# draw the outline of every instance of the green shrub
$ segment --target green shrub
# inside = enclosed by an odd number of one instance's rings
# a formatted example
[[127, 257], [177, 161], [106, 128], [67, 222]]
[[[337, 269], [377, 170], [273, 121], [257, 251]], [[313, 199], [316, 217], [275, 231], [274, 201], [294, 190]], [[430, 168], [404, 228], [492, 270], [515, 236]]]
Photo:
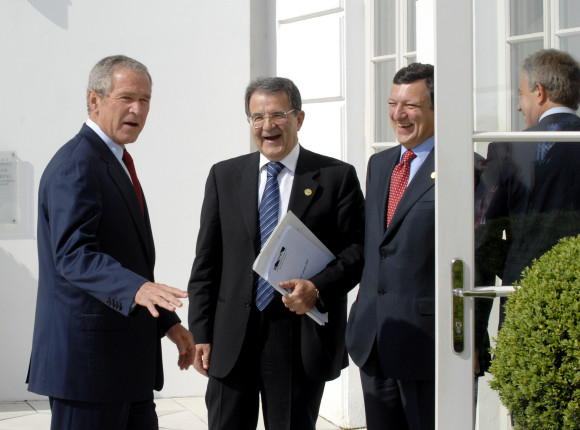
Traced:
[[519, 430], [550, 429], [580, 429], [580, 236], [572, 238], [563, 239], [548, 252], [524, 270], [520, 288], [508, 298], [506, 305], [506, 319], [498, 335], [496, 348], [491, 351], [495, 356], [490, 369], [493, 379], [490, 383], [514, 418], [515, 428]]

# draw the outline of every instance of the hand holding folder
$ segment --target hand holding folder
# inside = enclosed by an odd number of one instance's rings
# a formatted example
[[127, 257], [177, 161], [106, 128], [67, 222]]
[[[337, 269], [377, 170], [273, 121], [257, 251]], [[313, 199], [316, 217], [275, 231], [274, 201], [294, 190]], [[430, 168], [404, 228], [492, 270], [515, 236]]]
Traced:
[[[289, 210], [279, 223], [260, 252], [253, 265], [253, 270], [284, 296], [290, 293], [279, 285], [280, 282], [296, 279], [309, 279], [325, 268], [335, 257], [328, 248]], [[328, 313], [321, 313], [315, 306], [306, 314], [319, 324], [324, 325], [328, 320]]]

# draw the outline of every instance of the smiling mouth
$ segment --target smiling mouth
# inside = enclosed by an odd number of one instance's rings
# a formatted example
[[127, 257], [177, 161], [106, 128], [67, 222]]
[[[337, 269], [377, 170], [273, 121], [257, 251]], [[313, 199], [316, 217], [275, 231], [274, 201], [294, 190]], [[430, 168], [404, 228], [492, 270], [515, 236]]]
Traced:
[[263, 138], [264, 140], [269, 142], [273, 142], [277, 141], [280, 137], [282, 135], [276, 135], [274, 136], [264, 136]]
[[398, 123], [397, 126], [399, 128], [408, 128], [412, 126], [412, 124], [410, 123]]

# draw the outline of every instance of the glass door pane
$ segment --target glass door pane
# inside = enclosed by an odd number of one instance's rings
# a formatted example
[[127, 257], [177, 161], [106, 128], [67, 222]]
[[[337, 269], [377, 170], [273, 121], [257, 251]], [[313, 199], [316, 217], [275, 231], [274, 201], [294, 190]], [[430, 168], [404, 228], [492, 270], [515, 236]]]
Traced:
[[565, 29], [577, 27], [580, 27], [580, 2], [577, 0], [560, 0], [560, 28]]
[[388, 107], [387, 100], [390, 95], [393, 78], [396, 72], [396, 60], [383, 61], [375, 63], [375, 89], [375, 142], [395, 142], [396, 138], [389, 119], [388, 112]]
[[416, 0], [408, 0], [407, 3], [407, 51], [416, 51]]
[[[568, 52], [571, 56], [572, 55], [578, 62], [580, 58], [580, 34], [574, 34], [576, 35], [562, 36], [560, 39], [560, 46], [561, 50]], [[580, 1], [578, 4], [580, 5]]]
[[542, 32], [543, 30], [543, 0], [510, 0], [510, 30], [509, 34], [512, 36], [516, 36], [533, 33]]
[[396, 50], [396, 38], [397, 30], [396, 19], [397, 15], [396, 0], [375, 0], [374, 5], [374, 27], [375, 33], [374, 42], [375, 50], [374, 55], [375, 57], [395, 54]]

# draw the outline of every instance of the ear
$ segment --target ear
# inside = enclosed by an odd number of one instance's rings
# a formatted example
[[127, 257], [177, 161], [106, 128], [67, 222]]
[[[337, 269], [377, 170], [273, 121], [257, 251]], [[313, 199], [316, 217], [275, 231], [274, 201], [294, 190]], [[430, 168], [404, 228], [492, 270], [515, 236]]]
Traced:
[[98, 113], [98, 108], [100, 104], [100, 98], [97, 93], [93, 90], [88, 90], [87, 97], [87, 101], [90, 113], [90, 114], [97, 113]]
[[297, 116], [297, 131], [299, 131], [300, 130], [303, 123], [305, 117], [305, 113], [304, 111], [300, 111], [300, 112]]
[[539, 83], [536, 83], [536, 89], [535, 87], [536, 96], [536, 100], [538, 104], [539, 105], [543, 105], [549, 101], [548, 93], [543, 85]]

